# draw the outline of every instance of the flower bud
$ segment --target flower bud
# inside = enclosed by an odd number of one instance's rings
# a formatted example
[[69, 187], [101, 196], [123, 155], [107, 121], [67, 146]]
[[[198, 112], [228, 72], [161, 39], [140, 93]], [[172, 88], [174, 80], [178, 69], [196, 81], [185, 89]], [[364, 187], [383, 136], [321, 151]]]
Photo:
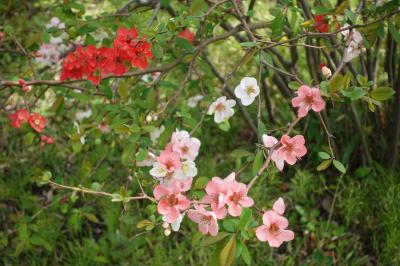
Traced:
[[157, 115], [153, 115], [152, 117], [153, 121], [157, 121], [158, 120], [158, 116]]
[[150, 123], [152, 120], [152, 116], [151, 115], [147, 115], [146, 118], [146, 122]]
[[165, 236], [169, 236], [171, 234], [171, 230], [167, 229], [165, 231], [164, 229], [164, 234]]
[[169, 223], [168, 222], [164, 222], [162, 225], [162, 226], [164, 229], [168, 229], [169, 227]]
[[361, 50], [362, 53], [365, 53], [366, 52], [366, 48], [364, 47], [362, 47]]
[[328, 67], [324, 66], [321, 68], [321, 71], [324, 77], [327, 79], [330, 77], [331, 77], [332, 73], [330, 69]]

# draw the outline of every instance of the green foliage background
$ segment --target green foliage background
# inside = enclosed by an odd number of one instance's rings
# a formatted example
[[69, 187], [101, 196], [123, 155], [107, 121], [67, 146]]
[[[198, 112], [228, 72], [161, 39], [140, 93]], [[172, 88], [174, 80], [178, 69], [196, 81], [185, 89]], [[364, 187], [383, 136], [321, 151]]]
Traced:
[[[137, 155], [151, 148], [150, 132], [163, 123], [167, 129], [154, 149], [162, 148], [176, 127], [190, 131], [202, 118], [204, 111], [213, 99], [221, 95], [221, 83], [206, 58], [225, 76], [229, 75], [242, 59], [251, 43], [238, 41], [233, 37], [210, 44], [196, 62], [197, 73], [187, 84], [175, 108], [169, 108], [155, 121], [146, 124], [145, 116], [159, 110], [159, 101], [166, 101], [177, 91], [188, 70], [194, 48], [187, 41], [176, 39], [176, 35], [186, 27], [197, 31], [201, 25], [199, 17], [213, 4], [203, 1], [161, 1], [161, 10], [152, 26], [145, 26], [152, 17], [154, 5], [138, 1], [124, 11], [127, 15], [115, 16], [116, 11], [125, 4], [120, 1], [42, 1], [4, 0], [0, 3], [0, 30], [16, 37], [28, 51], [33, 52], [54, 33], [45, 28], [51, 17], [56, 16], [66, 23], [70, 41], [83, 37], [86, 45], [95, 43], [93, 36], [100, 29], [110, 34], [101, 44], [110, 45], [118, 26], [136, 27], [153, 43], [154, 65], [165, 65], [185, 54], [184, 60], [156, 85], [133, 77], [118, 81], [104, 80], [98, 89], [88, 82], [82, 84], [89, 93], [79, 93], [64, 87], [35, 86], [28, 96], [31, 101], [40, 96], [34, 108], [45, 115], [49, 121], [48, 134], [55, 137], [55, 144], [40, 150], [38, 138], [27, 128], [11, 129], [7, 114], [21, 103], [22, 93], [16, 88], [0, 87], [2, 112], [0, 121], [0, 264], [9, 265], [210, 265], [229, 238], [210, 246], [210, 240], [199, 235], [196, 224], [185, 219], [180, 231], [165, 238], [153, 203], [135, 201], [124, 204], [99, 197], [55, 189], [48, 185], [37, 182], [50, 177], [59, 183], [118, 193], [125, 190], [133, 196], [140, 191], [134, 178], [139, 177], [149, 195], [154, 182], [148, 173], [149, 168], [136, 168]], [[328, 120], [337, 148], [338, 159], [348, 170], [343, 174], [332, 166], [323, 171], [315, 170], [323, 160], [318, 152], [328, 152], [327, 141], [317, 115], [310, 114], [294, 131], [298, 134], [304, 134], [309, 153], [299, 164], [278, 173], [272, 166], [259, 180], [250, 193], [259, 208], [270, 208], [279, 195], [285, 198], [290, 228], [296, 232], [295, 240], [273, 250], [265, 243], [259, 243], [250, 229], [250, 241], [242, 237], [243, 245], [236, 255], [235, 265], [245, 265], [243, 246], [248, 248], [251, 265], [400, 265], [400, 192], [398, 159], [390, 169], [385, 162], [391, 150], [390, 136], [395, 98], [373, 101], [372, 90], [378, 87], [389, 87], [399, 93], [398, 84], [391, 79], [386, 68], [386, 62], [383, 58], [378, 64], [378, 75], [373, 84], [358, 62], [353, 66], [361, 76], [351, 75], [352, 84], [348, 91], [343, 88], [327, 88], [341, 96], [327, 95], [329, 103]], [[253, 178], [254, 156], [258, 152], [257, 138], [236, 107], [229, 129], [219, 128], [208, 115], [194, 134], [202, 141], [201, 152], [196, 162], [201, 177], [225, 176], [233, 171], [245, 170], [240, 174], [240, 181], [247, 183]], [[263, 37], [277, 36], [279, 41], [285, 26], [291, 26], [295, 36], [305, 30], [302, 25], [305, 21], [296, 1], [256, 1], [251, 17], [256, 21], [274, 21], [271, 26], [258, 32]], [[274, 70], [267, 67], [262, 74], [270, 86], [269, 95], [263, 94], [270, 104], [271, 113], [263, 109], [261, 132], [273, 132], [275, 128], [285, 127], [295, 116], [290, 107], [290, 99], [276, 83]], [[31, 79], [32, 72], [26, 57], [17, 52], [12, 40], [6, 39], [0, 45], [0, 80]], [[396, 51], [390, 55], [399, 66], [399, 15], [386, 22], [360, 30], [367, 39], [365, 46], [378, 57], [387, 57], [387, 46], [374, 46], [377, 38], [385, 44], [389, 31]], [[358, 1], [348, 1], [345, 17], [349, 22], [358, 15], [358, 21], [372, 19], [398, 8], [399, 1], [387, 1], [384, 11], [377, 9], [373, 1], [365, 1], [364, 14], [357, 14]], [[216, 8], [205, 25], [205, 38], [224, 34], [223, 22], [238, 23], [230, 14], [231, 4]], [[318, 84], [324, 79], [311, 68], [304, 48], [298, 47], [297, 69], [301, 77], [310, 84]], [[234, 87], [243, 76], [258, 76], [259, 56], [251, 55], [228, 80], [228, 86]], [[315, 14], [337, 9], [341, 3], [327, 0], [306, 2]], [[82, 120], [79, 134], [74, 125], [75, 113], [91, 107], [93, 116]], [[185, 99], [198, 94], [206, 94], [198, 109], [188, 109]], [[40, 79], [53, 79], [59, 68], [53, 66], [38, 72]], [[111, 134], [101, 134], [96, 125], [105, 120], [112, 129]], [[292, 55], [287, 47], [277, 47], [276, 52], [289, 61]], [[279, 14], [288, 6], [292, 7], [287, 20], [278, 21]], [[275, 63], [278, 55], [265, 50], [266, 61]], [[246, 108], [254, 120], [257, 115], [257, 106]], [[369, 162], [362, 144], [364, 140], [373, 159]], [[294, 82], [287, 81], [286, 89], [293, 93]], [[361, 131], [356, 125], [353, 110], [361, 122]], [[140, 226], [144, 219], [151, 221], [151, 226]], [[222, 225], [223, 230], [230, 232], [228, 221]], [[259, 224], [262, 220], [253, 213], [255, 219]], [[200, 196], [202, 192], [194, 191], [193, 196]], [[169, 9], [173, 9], [176, 16], [172, 17]], [[85, 135], [85, 145], [79, 140]], [[250, 1], [243, 1], [246, 8]]]

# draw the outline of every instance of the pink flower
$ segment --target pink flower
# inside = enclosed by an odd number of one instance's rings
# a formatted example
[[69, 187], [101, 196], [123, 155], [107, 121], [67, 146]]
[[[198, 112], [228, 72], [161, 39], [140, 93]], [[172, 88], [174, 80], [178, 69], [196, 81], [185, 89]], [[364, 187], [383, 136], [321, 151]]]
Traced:
[[310, 88], [309, 86], [303, 85], [304, 86], [300, 86], [297, 92], [298, 96], [293, 98], [292, 101], [292, 106], [295, 107], [299, 107], [298, 112], [298, 117], [305, 117], [310, 109], [314, 110], [315, 112], [319, 112], [324, 109], [325, 105], [325, 101], [322, 99], [320, 90], [317, 88]]
[[29, 121], [28, 120], [30, 116], [29, 112], [25, 109], [19, 109], [21, 110], [17, 110], [14, 114], [10, 114], [9, 117], [10, 118], [12, 127], [16, 128], [20, 128], [21, 124], [27, 121]]
[[212, 236], [216, 236], [218, 233], [218, 229], [219, 231], [216, 215], [211, 211], [206, 211], [203, 206], [199, 205], [195, 205], [195, 210], [192, 210], [192, 209], [188, 211], [188, 216], [193, 222], [198, 223], [200, 232], [204, 235], [208, 234], [208, 233]]
[[45, 135], [42, 135], [40, 139], [41, 140], [40, 145], [42, 147], [43, 147], [47, 144], [51, 145], [51, 144], [55, 143], [54, 142], [53, 138], [50, 137]]
[[267, 241], [271, 247], [279, 247], [282, 243], [286, 241], [290, 241], [294, 239], [294, 232], [290, 230], [285, 230], [288, 226], [289, 222], [286, 218], [282, 216], [285, 210], [285, 206], [282, 198], [280, 198], [274, 203], [273, 210], [265, 212], [263, 216], [263, 225], [259, 226], [256, 230], [256, 235], [259, 240], [263, 242]]
[[285, 134], [281, 139], [281, 147], [280, 147], [272, 153], [271, 158], [275, 163], [277, 167], [281, 172], [284, 166], [284, 160], [290, 165], [294, 165], [297, 161], [297, 160], [303, 156], [307, 153], [307, 149], [305, 146], [305, 141], [303, 135], [297, 135], [292, 138]]
[[272, 148], [277, 142], [278, 144], [278, 140], [275, 137], [267, 135], [268, 134], [263, 134], [262, 138], [264, 146], [267, 148]]
[[247, 194], [248, 190], [246, 185], [233, 180], [233, 181], [228, 184], [228, 194], [226, 198], [226, 203], [228, 206], [228, 211], [230, 215], [235, 217], [240, 216], [240, 215], [242, 211], [242, 207], [250, 207], [254, 205], [254, 203], [253, 199], [247, 196]]
[[228, 192], [227, 182], [234, 180], [234, 173], [233, 173], [223, 180], [218, 177], [213, 177], [211, 181], [209, 181], [205, 189], [207, 194], [203, 197], [202, 202], [209, 204], [212, 210], [215, 214], [218, 219], [224, 219], [227, 214], [227, 210], [225, 206], [226, 202], [226, 199]]
[[153, 177], [157, 178], [161, 178], [176, 171], [181, 169], [181, 165], [179, 153], [174, 152], [170, 150], [168, 146], [167, 146], [166, 150], [162, 151], [157, 159], [157, 161], [153, 163], [153, 167], [150, 171], [150, 173]]
[[155, 187], [153, 192], [155, 199], [159, 201], [157, 208], [158, 212], [166, 217], [166, 221], [169, 223], [173, 223], [178, 219], [180, 215], [180, 211], [190, 208], [190, 202], [185, 196], [181, 194], [181, 191], [178, 184], [175, 182], [167, 186], [160, 184]]
[[188, 132], [183, 130], [181, 131], [176, 130], [178, 131], [174, 132], [171, 138], [171, 146], [173, 151], [179, 153], [180, 157], [184, 159], [186, 159], [190, 161], [194, 161], [198, 154], [201, 143], [199, 139], [195, 138], [191, 138]]

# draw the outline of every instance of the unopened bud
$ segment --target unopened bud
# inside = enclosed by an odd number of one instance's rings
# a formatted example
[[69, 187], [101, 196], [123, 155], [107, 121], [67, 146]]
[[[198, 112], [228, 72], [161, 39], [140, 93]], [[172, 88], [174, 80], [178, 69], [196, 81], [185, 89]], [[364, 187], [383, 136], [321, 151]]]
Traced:
[[151, 115], [147, 115], [146, 118], [146, 122], [150, 123], [152, 120], [152, 116]]
[[162, 225], [162, 226], [164, 229], [168, 229], [169, 227], [169, 223], [168, 222], [164, 222]]
[[164, 229], [164, 234], [165, 236], [169, 236], [171, 234], [171, 230], [167, 229], [165, 231]]
[[366, 48], [364, 47], [362, 47], [361, 50], [362, 53], [365, 53], [366, 52]]
[[330, 69], [328, 67], [324, 66], [321, 68], [321, 71], [324, 77], [327, 79], [330, 77], [331, 77], [332, 73]]
[[158, 119], [158, 115], [153, 115], [152, 119], [155, 121], [159, 120]]

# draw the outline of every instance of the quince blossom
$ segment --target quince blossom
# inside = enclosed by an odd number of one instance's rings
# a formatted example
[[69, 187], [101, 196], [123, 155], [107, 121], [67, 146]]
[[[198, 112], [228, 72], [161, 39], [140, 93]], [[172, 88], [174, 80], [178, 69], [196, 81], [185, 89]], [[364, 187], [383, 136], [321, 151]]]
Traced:
[[279, 247], [282, 243], [286, 241], [290, 241], [294, 239], [294, 232], [290, 230], [286, 230], [289, 224], [288, 220], [282, 216], [285, 210], [285, 206], [282, 198], [279, 198], [274, 204], [273, 209], [264, 213], [263, 218], [263, 225], [259, 226], [256, 230], [256, 235], [259, 240], [263, 242], [268, 241], [268, 244], [272, 247]]
[[307, 112], [311, 109], [316, 112], [319, 112], [324, 109], [325, 105], [325, 101], [322, 99], [321, 95], [321, 91], [317, 88], [312, 88], [306, 85], [301, 85], [303, 86], [300, 86], [297, 92], [297, 97], [292, 98], [292, 106], [295, 107], [299, 107], [298, 112], [298, 117], [304, 117], [309, 113]]
[[280, 141], [281, 145], [278, 149], [273, 151], [271, 157], [278, 169], [279, 169], [281, 172], [284, 166], [284, 160], [290, 165], [294, 165], [298, 159], [302, 157], [307, 153], [307, 149], [305, 146], [305, 141], [303, 135], [297, 135], [291, 138], [286, 134], [282, 136]]
[[[357, 30], [353, 29], [352, 30], [351, 40], [345, 50], [343, 57], [343, 61], [345, 62], [349, 62], [360, 54], [360, 50], [362, 41], [363, 40], [361, 34]], [[344, 39], [348, 39], [350, 32], [350, 30], [346, 30], [341, 32], [341, 34], [346, 38]], [[350, 25], [346, 24], [342, 27], [345, 28], [349, 26]]]
[[17, 110], [14, 114], [10, 114], [9, 117], [11, 121], [11, 126], [15, 128], [20, 128], [22, 123], [27, 122], [30, 116], [29, 112], [25, 109], [19, 109], [21, 110]]
[[255, 78], [251, 77], [244, 77], [241, 81], [239, 85], [235, 88], [234, 92], [237, 98], [238, 97], [239, 98], [244, 106], [247, 106], [251, 104], [259, 94], [260, 90], [257, 84], [257, 80]]
[[169, 186], [167, 186], [160, 184], [155, 187], [153, 193], [156, 200], [159, 200], [158, 204], [157, 209], [160, 214], [165, 215], [165, 222], [172, 223], [178, 220], [181, 211], [188, 209], [190, 205], [190, 201], [185, 196], [181, 194], [181, 191], [178, 184], [174, 182]]
[[180, 157], [187, 160], [194, 161], [198, 154], [201, 143], [199, 139], [190, 136], [188, 132], [184, 130], [180, 131], [176, 130], [178, 131], [174, 132], [171, 138], [171, 146], [173, 151], [179, 153]]
[[234, 111], [232, 107], [236, 104], [235, 100], [230, 99], [228, 100], [227, 101], [226, 96], [221, 96], [223, 97], [220, 97], [214, 102], [210, 105], [207, 113], [210, 115], [214, 114], [214, 120], [216, 123], [220, 123], [230, 118], [234, 113]]
[[218, 225], [217, 218], [214, 212], [205, 210], [203, 206], [201, 205], [194, 205], [195, 209], [194, 210], [192, 209], [188, 211], [188, 216], [193, 222], [198, 223], [200, 232], [204, 235], [208, 234], [208, 233], [212, 236], [216, 236], [218, 233], [219, 228]]

